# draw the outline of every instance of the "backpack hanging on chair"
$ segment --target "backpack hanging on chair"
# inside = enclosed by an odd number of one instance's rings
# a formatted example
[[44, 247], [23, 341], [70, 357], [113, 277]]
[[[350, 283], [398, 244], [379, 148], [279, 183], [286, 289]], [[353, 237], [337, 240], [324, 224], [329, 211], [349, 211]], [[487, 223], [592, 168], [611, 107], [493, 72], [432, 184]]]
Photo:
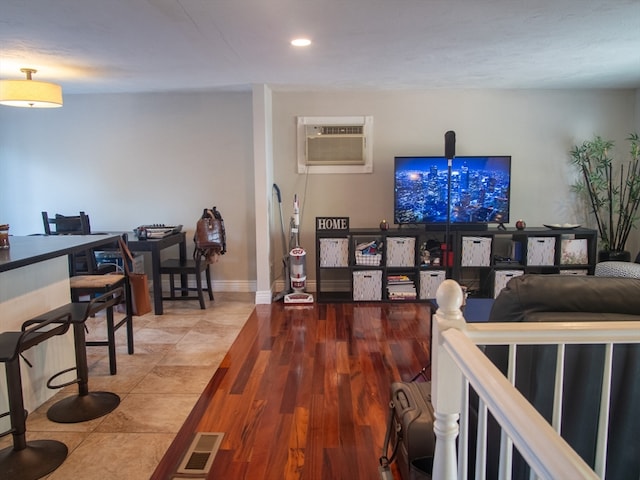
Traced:
[[211, 209], [204, 209], [202, 216], [197, 222], [194, 237], [195, 249], [194, 256], [204, 256], [208, 263], [214, 263], [218, 261], [220, 255], [226, 254], [226, 235], [224, 223], [222, 216], [215, 206]]

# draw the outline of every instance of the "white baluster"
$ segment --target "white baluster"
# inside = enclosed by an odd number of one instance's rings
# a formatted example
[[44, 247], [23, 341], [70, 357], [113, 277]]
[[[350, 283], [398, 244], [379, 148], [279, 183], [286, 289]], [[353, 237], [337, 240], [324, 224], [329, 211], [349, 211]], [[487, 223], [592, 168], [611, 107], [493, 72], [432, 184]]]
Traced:
[[442, 414], [435, 412], [434, 430], [436, 437], [436, 444], [434, 462], [432, 474], [433, 479], [453, 480], [457, 478], [457, 469], [456, 440], [458, 433], [458, 414]]
[[458, 433], [458, 420], [461, 407], [461, 398], [463, 383], [462, 375], [451, 358], [442, 346], [441, 333], [450, 328], [465, 330], [465, 323], [460, 310], [463, 298], [463, 293], [459, 284], [452, 280], [445, 280], [437, 290], [436, 299], [439, 307], [434, 318], [432, 333], [433, 337], [432, 346], [432, 401], [435, 413], [434, 431], [436, 436], [436, 445], [432, 478], [439, 480], [452, 480], [457, 478], [457, 467], [456, 440]]

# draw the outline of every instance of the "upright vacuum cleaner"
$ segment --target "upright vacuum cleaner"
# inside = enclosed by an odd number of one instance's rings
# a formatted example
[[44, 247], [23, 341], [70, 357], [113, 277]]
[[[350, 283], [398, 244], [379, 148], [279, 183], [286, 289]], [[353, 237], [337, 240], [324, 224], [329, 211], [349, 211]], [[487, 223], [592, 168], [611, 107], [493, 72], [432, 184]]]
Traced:
[[277, 194], [278, 198], [282, 231], [284, 278], [285, 283], [283, 291], [274, 296], [274, 301], [278, 301], [283, 298], [286, 304], [306, 304], [313, 303], [313, 296], [306, 292], [306, 251], [300, 246], [299, 239], [299, 227], [300, 223], [298, 197], [294, 194], [293, 215], [290, 220], [290, 227], [289, 250], [286, 250], [286, 246], [282, 210], [281, 195], [278, 187], [275, 183], [273, 187]]
[[286, 242], [282, 208], [281, 192], [278, 186], [274, 183], [272, 189], [276, 191], [279, 207], [282, 240], [281, 238], [283, 253], [283, 259], [282, 257], [283, 266], [284, 286], [282, 291], [275, 295], [274, 294], [273, 301], [276, 302], [282, 300], [287, 294], [291, 293], [290, 286], [290, 281], [288, 259], [287, 243]]

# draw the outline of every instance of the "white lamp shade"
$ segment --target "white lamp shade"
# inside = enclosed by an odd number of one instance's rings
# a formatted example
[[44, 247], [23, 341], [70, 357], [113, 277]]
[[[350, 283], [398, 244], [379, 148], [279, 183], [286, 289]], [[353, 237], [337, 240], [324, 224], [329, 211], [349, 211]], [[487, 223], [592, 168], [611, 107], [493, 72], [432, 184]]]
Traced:
[[52, 83], [29, 80], [0, 80], [0, 104], [4, 105], [22, 107], [45, 108], [52, 108], [61, 107], [63, 103], [61, 86]]

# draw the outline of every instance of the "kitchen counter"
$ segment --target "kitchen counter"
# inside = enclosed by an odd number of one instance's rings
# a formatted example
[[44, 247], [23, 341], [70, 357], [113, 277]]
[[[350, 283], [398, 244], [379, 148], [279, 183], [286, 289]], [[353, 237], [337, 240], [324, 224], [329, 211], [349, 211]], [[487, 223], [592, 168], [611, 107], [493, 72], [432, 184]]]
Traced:
[[3, 272], [62, 256], [116, 242], [119, 235], [111, 234], [99, 235], [56, 235], [10, 236], [10, 249], [0, 249], [0, 272]]
[[[117, 242], [118, 234], [77, 236], [73, 235], [46, 236], [42, 235], [26, 236], [10, 236], [10, 249], [0, 249], [0, 332], [20, 330], [23, 322], [70, 302], [69, 266], [68, 255], [76, 252]], [[34, 367], [21, 369], [25, 408], [31, 412], [57, 392], [46, 387], [46, 382], [53, 374], [75, 365], [75, 357], [73, 337], [71, 329], [67, 334], [53, 337], [25, 352], [24, 356]], [[5, 374], [0, 366], [0, 412], [8, 411]], [[9, 418], [5, 417], [0, 420], [0, 431], [6, 431], [9, 427]]]

